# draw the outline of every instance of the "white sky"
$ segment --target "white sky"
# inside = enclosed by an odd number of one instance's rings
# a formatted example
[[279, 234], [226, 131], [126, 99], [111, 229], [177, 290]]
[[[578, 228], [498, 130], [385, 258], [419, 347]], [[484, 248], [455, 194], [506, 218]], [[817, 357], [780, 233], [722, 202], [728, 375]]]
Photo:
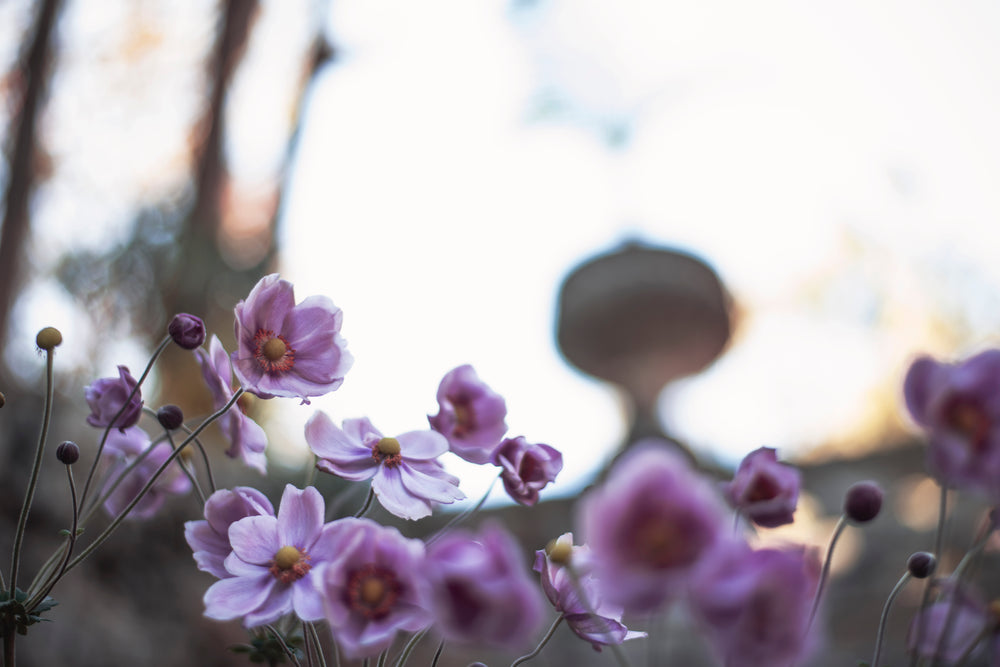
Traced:
[[[281, 230], [283, 276], [295, 282], [298, 297], [326, 293], [345, 311], [344, 333], [357, 360], [340, 391], [313, 403], [336, 419], [366, 415], [386, 433], [425, 427], [442, 374], [467, 362], [508, 401], [510, 432], [563, 450], [566, 468], [550, 495], [574, 493], [622, 439], [625, 427], [613, 391], [570, 370], [554, 348], [553, 323], [557, 286], [573, 265], [632, 236], [702, 254], [722, 275], [741, 309], [734, 346], [709, 372], [666, 393], [662, 412], [673, 433], [731, 464], [764, 443], [791, 457], [821, 443], [865, 433], [859, 426], [897, 410], [899, 379], [909, 357], [922, 350], [954, 355], [997, 339], [1000, 328], [1000, 125], [1000, 7], [991, 2], [917, 3], [907, 1], [815, 3], [706, 0], [696, 3], [566, 0], [512, 3], [506, 0], [336, 0], [328, 23], [339, 57], [316, 81]], [[150, 30], [108, 40], [115, 15], [146, 11], [128, 3], [103, 5], [104, 13], [70, 9], [63, 32], [62, 92], [49, 111], [50, 149], [60, 169], [37, 216], [35, 257], [42, 266], [70, 246], [106, 243], [121, 233], [135, 204], [122, 193], [159, 192], [182, 171], [185, 137], [197, 108], [181, 94], [199, 89], [193, 74], [211, 37], [212, 3], [166, 8], [181, 17], [141, 16]], [[288, 69], [316, 8], [270, 1], [253, 37], [270, 45], [246, 67], [266, 94], [235, 98], [231, 129], [237, 178], [268, 176], [283, 146], [274, 127], [288, 121]], [[110, 94], [75, 72], [130, 52], [150, 83], [139, 107], [106, 103]], [[30, 334], [46, 324], [75, 328], [52, 317], [73, 309], [43, 284], [22, 317]], [[470, 497], [479, 494], [492, 476], [452, 462]], [[280, 416], [295, 443], [312, 409], [295, 405]], [[131, 349], [108, 361], [141, 366], [146, 352]], [[89, 355], [93, 345], [72, 346], [68, 337], [66, 357]], [[624, 128], [627, 141], [614, 148], [605, 138]], [[181, 36], [188, 49], [155, 49]], [[115, 129], [110, 138], [90, 129], [101, 122]], [[131, 87], [124, 71], [114, 85]]]

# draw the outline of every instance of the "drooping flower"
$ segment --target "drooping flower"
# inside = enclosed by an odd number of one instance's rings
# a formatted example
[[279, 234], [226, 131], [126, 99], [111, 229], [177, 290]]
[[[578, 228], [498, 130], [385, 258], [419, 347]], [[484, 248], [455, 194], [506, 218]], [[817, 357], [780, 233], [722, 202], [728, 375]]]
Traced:
[[[217, 421], [225, 438], [230, 442], [230, 446], [226, 451], [227, 456], [241, 459], [248, 465], [265, 474], [267, 461], [264, 451], [267, 444], [267, 435], [259, 425], [240, 410], [238, 406], [233, 406]], [[229, 356], [216, 336], [212, 335], [208, 352], [200, 348], [195, 351], [196, 358], [201, 367], [203, 378], [212, 395], [214, 408], [218, 410], [230, 401], [234, 393], [231, 387], [232, 379], [232, 368]]]
[[1000, 350], [986, 350], [959, 363], [949, 364], [926, 357], [918, 358], [909, 368], [904, 383], [904, 396], [910, 416], [928, 433], [927, 465], [932, 474], [945, 486], [978, 491], [994, 501], [1000, 501]]
[[758, 525], [770, 528], [792, 523], [801, 484], [801, 474], [792, 466], [778, 462], [775, 448], [761, 447], [747, 455], [740, 464], [732, 481], [723, 485], [723, 493], [730, 505]]
[[[624, 641], [648, 636], [645, 632], [630, 631], [622, 622], [623, 607], [607, 603], [600, 595], [598, 583], [591, 571], [589, 549], [585, 546], [573, 546], [573, 533], [565, 533], [556, 540], [556, 547], [569, 551], [569, 563], [574, 569], [580, 585], [575, 584], [572, 577], [564, 564], [554, 562], [546, 550], [537, 550], [534, 571], [539, 572], [542, 589], [549, 601], [563, 616], [571, 630], [580, 638], [591, 643], [594, 650], [599, 651], [603, 645], [619, 644]], [[580, 594], [581, 588], [585, 598], [581, 599]]]
[[395, 528], [382, 526], [367, 519], [346, 518], [331, 523], [331, 534], [335, 544], [335, 555], [318, 572], [317, 579], [323, 598], [326, 617], [338, 643], [349, 659], [376, 655], [391, 644], [397, 631], [417, 632], [432, 624], [428, 585], [422, 573], [425, 549], [421, 540], [404, 538]]
[[320, 460], [316, 463], [319, 469], [352, 481], [372, 479], [372, 488], [382, 505], [391, 513], [405, 519], [415, 520], [431, 514], [434, 503], [449, 504], [466, 497], [458, 488], [458, 479], [444, 471], [437, 458], [448, 449], [447, 441], [438, 433], [431, 431], [413, 431], [394, 437], [385, 437], [365, 418], [345, 420], [341, 430], [324, 412], [316, 412], [305, 425], [305, 438], [310, 448]]
[[531, 506], [537, 503], [540, 490], [553, 481], [563, 466], [562, 455], [557, 449], [545, 444], [530, 444], [522, 435], [515, 438], [505, 439], [494, 452], [492, 462], [502, 469], [501, 478], [508, 493], [515, 501], [523, 505]]
[[206, 617], [227, 620], [242, 617], [245, 627], [253, 627], [273, 622], [285, 614], [293, 612], [303, 621], [320, 620], [323, 616], [323, 607], [314, 568], [334, 557], [336, 553], [332, 524], [323, 525], [324, 505], [322, 497], [313, 486], [300, 491], [290, 484], [285, 487], [276, 517], [268, 515], [247, 516], [231, 524], [227, 533], [233, 551], [224, 561], [225, 570], [232, 576], [216, 581], [204, 595]]
[[439, 414], [427, 417], [432, 429], [446, 436], [452, 451], [460, 457], [473, 463], [482, 464], [490, 461], [493, 451], [499, 444], [507, 430], [505, 399], [481, 381], [471, 365], [462, 365], [448, 372], [441, 381], [437, 393]]
[[308, 404], [308, 397], [323, 395], [338, 389], [354, 360], [346, 348], [346, 342], [341, 335], [342, 313], [326, 296], [310, 296], [296, 306], [292, 284], [279, 278], [278, 274], [271, 274], [261, 279], [246, 299], [237, 303], [235, 329], [238, 348], [232, 355], [235, 374], [246, 390], [262, 398], [283, 397], [298, 397]]
[[617, 463], [604, 483], [583, 500], [577, 513], [577, 525], [582, 525], [584, 537], [596, 557], [596, 574], [601, 583], [603, 596], [611, 602], [639, 611], [653, 611], [681, 591], [694, 566], [711, 551], [726, 532], [724, 507], [711, 485], [690, 467], [685, 460], [660, 441], [649, 440], [635, 444]]
[[954, 664], [980, 639], [983, 631], [996, 625], [997, 620], [973, 591], [965, 587], [957, 587], [948, 582], [944, 596], [918, 613], [911, 623], [907, 639], [907, 650], [923, 659], [929, 659], [933, 662], [942, 661], [946, 664]]
[[[151, 445], [147, 435], [137, 426], [126, 431], [122, 452], [132, 451], [136, 454], [122, 455], [110, 470], [104, 492], [110, 493], [102, 505], [110, 516], [117, 516], [140, 494], [143, 488], [172, 454], [172, 448], [166, 443]], [[145, 519], [154, 515], [163, 505], [170, 495], [181, 495], [190, 491], [192, 485], [190, 480], [181, 468], [178, 461], [174, 459], [128, 514], [130, 519]], [[138, 459], [134, 467], [129, 468]]]
[[130, 373], [126, 366], [118, 365], [119, 378], [101, 378], [85, 388], [85, 398], [92, 412], [86, 419], [91, 426], [102, 428], [109, 426], [117, 413], [124, 408], [121, 414], [114, 422], [113, 427], [123, 431], [137, 423], [142, 412], [143, 400], [139, 389], [129, 400], [129, 395], [137, 385], [137, 381]]
[[717, 550], [698, 572], [691, 587], [690, 605], [705, 628], [711, 644], [726, 667], [756, 667], [760, 665], [798, 665], [814, 647], [814, 637], [808, 629], [812, 604], [820, 573], [820, 562], [817, 552], [803, 548], [751, 550], [746, 544], [733, 542], [728, 548]]
[[447, 640], [515, 649], [531, 641], [542, 618], [543, 604], [536, 585], [531, 581], [522, 562], [519, 547], [510, 535], [498, 524], [487, 524], [477, 536], [463, 531], [449, 532], [427, 547], [426, 575], [431, 583], [437, 627]]
[[236, 487], [230, 490], [221, 489], [212, 494], [206, 501], [204, 509], [205, 520], [191, 521], [185, 522], [185, 538], [192, 550], [199, 569], [210, 573], [218, 578], [228, 578], [234, 576], [225, 569], [224, 561], [233, 551], [229, 538], [229, 527], [237, 521], [249, 516], [267, 515], [274, 516], [274, 509], [267, 497], [258, 490], [248, 487]]

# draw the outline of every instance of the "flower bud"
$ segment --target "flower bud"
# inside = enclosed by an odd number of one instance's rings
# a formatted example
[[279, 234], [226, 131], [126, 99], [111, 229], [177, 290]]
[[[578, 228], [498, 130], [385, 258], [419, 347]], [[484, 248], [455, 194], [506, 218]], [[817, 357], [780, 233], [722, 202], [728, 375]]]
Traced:
[[163, 428], [169, 431], [176, 430], [183, 424], [184, 418], [182, 410], [178, 406], [171, 404], [160, 407], [156, 413], [157, 419]]
[[36, 337], [36, 344], [40, 350], [51, 351], [62, 343], [62, 335], [60, 331], [53, 327], [45, 327], [39, 331]]
[[169, 334], [176, 344], [185, 349], [192, 350], [199, 347], [204, 343], [206, 336], [206, 332], [204, 322], [196, 316], [185, 313], [181, 313], [174, 316], [168, 327]]
[[909, 558], [907, 562], [907, 569], [914, 578], [923, 579], [933, 574], [936, 568], [936, 559], [934, 555], [928, 552], [915, 552]]
[[79, 458], [79, 448], [77, 444], [71, 441], [65, 441], [57, 447], [56, 452], [57, 459], [62, 463], [66, 465], [73, 465]]
[[844, 502], [844, 513], [848, 519], [856, 523], [865, 523], [875, 518], [879, 513], [882, 505], [883, 493], [880, 487], [872, 481], [864, 481], [853, 484], [848, 490]]

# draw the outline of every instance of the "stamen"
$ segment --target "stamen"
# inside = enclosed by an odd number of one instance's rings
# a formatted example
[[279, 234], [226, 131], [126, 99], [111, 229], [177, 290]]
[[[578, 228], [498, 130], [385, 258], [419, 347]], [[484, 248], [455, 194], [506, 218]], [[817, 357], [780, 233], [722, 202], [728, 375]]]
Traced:
[[272, 331], [260, 329], [254, 337], [254, 357], [264, 372], [270, 374], [277, 374], [286, 372], [294, 366], [295, 351], [284, 337], [276, 334]]
[[402, 461], [400, 443], [396, 438], [384, 437], [379, 440], [372, 448], [372, 458], [377, 462], [389, 468], [397, 467]]
[[305, 551], [301, 551], [293, 546], [287, 545], [281, 547], [276, 553], [269, 567], [270, 573], [283, 584], [289, 584], [300, 579], [311, 570], [310, 557]]
[[346, 589], [347, 604], [353, 610], [370, 619], [379, 619], [388, 615], [392, 610], [402, 590], [401, 586], [394, 573], [390, 569], [371, 564], [369, 564], [351, 573]]

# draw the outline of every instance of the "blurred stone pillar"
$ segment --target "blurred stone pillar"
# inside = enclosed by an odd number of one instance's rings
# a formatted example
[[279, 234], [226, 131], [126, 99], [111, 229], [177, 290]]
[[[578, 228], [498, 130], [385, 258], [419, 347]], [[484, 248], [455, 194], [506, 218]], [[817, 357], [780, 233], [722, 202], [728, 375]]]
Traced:
[[721, 355], [731, 335], [730, 299], [717, 275], [707, 264], [690, 254], [633, 241], [589, 259], [572, 270], [561, 286], [558, 303], [557, 342], [566, 360], [584, 373], [619, 386], [631, 411], [629, 432], [622, 449], [645, 437], [657, 437], [672, 442], [693, 459], [691, 453], [665, 430], [657, 412], [658, 400], [665, 386], [678, 379], [700, 372]]

